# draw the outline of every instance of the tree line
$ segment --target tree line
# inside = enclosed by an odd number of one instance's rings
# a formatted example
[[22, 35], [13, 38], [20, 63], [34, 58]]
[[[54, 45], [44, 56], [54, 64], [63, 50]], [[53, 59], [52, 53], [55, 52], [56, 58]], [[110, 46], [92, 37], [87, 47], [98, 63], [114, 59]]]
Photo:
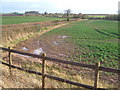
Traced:
[[[39, 13], [39, 11], [26, 11], [25, 13], [21, 13], [15, 12], [9, 13], [6, 15], [14, 15], [12, 16], [17, 15], [30, 16], [40, 16], [53, 17], [63, 18], [67, 18], [67, 21], [69, 21], [69, 19], [74, 18], [79, 19], [77, 18], [84, 19], [94, 19], [94, 20], [98, 19], [111, 20], [115, 20], [120, 21], [120, 14], [116, 15], [118, 14], [112, 15], [106, 15], [103, 17], [94, 17], [94, 14], [91, 18], [91, 16], [88, 15], [90, 14], [83, 14], [81, 13], [77, 14], [71, 13], [73, 12], [69, 9], [65, 10], [64, 9], [64, 13], [50, 13], [46, 12], [42, 13]], [[3, 16], [5, 15], [4, 13]]]
[[105, 18], [105, 19], [110, 20], [115, 20], [120, 21], [120, 14], [116, 15], [107, 15]]

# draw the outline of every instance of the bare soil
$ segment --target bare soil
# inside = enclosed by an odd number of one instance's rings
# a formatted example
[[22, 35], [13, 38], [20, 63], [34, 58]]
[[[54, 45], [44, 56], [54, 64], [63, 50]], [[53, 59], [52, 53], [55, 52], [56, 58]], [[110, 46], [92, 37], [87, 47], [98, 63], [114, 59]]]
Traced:
[[[43, 48], [42, 49], [46, 54], [49, 57], [60, 59], [67, 60], [73, 60], [71, 59], [73, 54], [74, 56], [76, 53], [80, 53], [76, 51], [76, 49], [75, 45], [71, 44], [73, 43], [66, 42], [67, 40], [67, 38], [68, 40], [70, 36], [66, 36], [66, 34], [64, 39], [63, 36], [53, 35], [48, 35], [44, 37], [43, 37], [39, 35], [38, 35], [33, 38], [31, 38], [25, 41], [23, 41], [15, 46], [16, 47], [12, 47], [16, 50], [30, 53], [33, 53], [33, 51], [39, 48]], [[85, 69], [81, 68], [81, 69], [79, 68], [78, 70], [78, 67], [72, 67], [66, 65], [58, 64], [61, 68], [61, 66], [67, 68], [72, 69], [74, 68], [75, 70], [76, 71], [80, 73], [85, 77], [85, 76], [90, 78], [93, 79], [94, 79], [94, 71], [89, 69]], [[116, 84], [116, 80], [117, 82], [116, 78], [118, 77], [115, 77], [112, 75], [109, 76], [108, 74], [107, 77], [103, 75], [102, 76], [100, 79], [105, 80], [103, 81], [107, 80], [109, 84]], [[55, 28], [57, 28], [63, 25], [59, 25], [59, 26], [53, 28], [41, 33], [41, 35]], [[28, 57], [30, 59], [30, 60], [39, 62], [38, 59], [30, 58]], [[27, 48], [29, 50], [24, 51], [26, 50], [23, 50], [23, 47]], [[24, 58], [28, 58], [23, 56], [22, 58], [26, 59]], [[18, 55], [15, 57], [20, 57], [22, 56], [18, 56]], [[111, 78], [113, 79], [110, 79]]]
[[[66, 43], [67, 38], [69, 38], [68, 36], [65, 38], [60, 38], [60, 37], [56, 35], [52, 35], [50, 36], [44, 38], [44, 37], [37, 36], [26, 41], [24, 41], [14, 47], [16, 50], [30, 53], [34, 53], [34, 50], [41, 48], [42, 48], [42, 49], [47, 56], [50, 57], [59, 59], [63, 59], [70, 58], [73, 54], [74, 56], [75, 50], [74, 44], [73, 46], [71, 43]], [[29, 50], [26, 51], [21, 48], [25, 47]]]

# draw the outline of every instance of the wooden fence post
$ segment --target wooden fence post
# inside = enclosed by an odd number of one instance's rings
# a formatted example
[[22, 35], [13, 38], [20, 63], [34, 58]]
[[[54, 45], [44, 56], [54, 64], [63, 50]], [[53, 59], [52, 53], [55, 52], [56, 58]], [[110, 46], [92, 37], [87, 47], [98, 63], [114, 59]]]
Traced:
[[42, 59], [42, 90], [44, 90], [45, 84], [45, 78], [44, 71], [45, 73], [44, 67], [45, 69], [45, 64], [46, 54], [44, 53], [42, 53], [43, 58]]
[[99, 72], [100, 62], [99, 62], [95, 64], [95, 75], [94, 86], [94, 90], [96, 90], [98, 87], [99, 76]]
[[12, 65], [11, 56], [11, 52], [10, 47], [8, 47], [9, 51], [8, 52], [8, 56], [9, 64], [10, 76], [11, 74], [11, 63]]
[[119, 90], [120, 86], [120, 74], [118, 72], [118, 83], [117, 87]]

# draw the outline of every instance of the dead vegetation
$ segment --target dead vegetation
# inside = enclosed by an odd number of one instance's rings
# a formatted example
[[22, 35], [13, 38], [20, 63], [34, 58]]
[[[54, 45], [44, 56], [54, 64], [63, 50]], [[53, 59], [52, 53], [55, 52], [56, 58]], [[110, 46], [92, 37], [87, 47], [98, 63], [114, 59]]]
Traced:
[[30, 23], [17, 24], [9, 25], [4, 25], [0, 26], [1, 29], [2, 27], [2, 46], [6, 46], [5, 47], [9, 46], [13, 46], [19, 42], [25, 40], [30, 37], [34, 36], [39, 33], [45, 31], [43, 30], [48, 30], [50, 28], [54, 27], [54, 26], [66, 23], [66, 21], [62, 20], [57, 20], [55, 21], [46, 21], [42, 22]]
[[[20, 71], [16, 69], [12, 69], [11, 72], [12, 72], [10, 75], [9, 67], [2, 65], [1, 64], [2, 76], [2, 82], [1, 86], [4, 88], [41, 88], [42, 80], [41, 82], [42, 78], [43, 77], [36, 75], [27, 73], [27, 72]], [[89, 85], [93, 85], [93, 80], [92, 80], [87, 77], [83, 75], [75, 69], [74, 68], [69, 69], [70, 65], [66, 67], [62, 67], [57, 64], [58, 63], [48, 62], [44, 62], [46, 63], [45, 68], [45, 73], [51, 75], [59, 77], [73, 81]], [[23, 58], [25, 59], [19, 57], [15, 55], [11, 56], [13, 57], [13, 65], [21, 67], [26, 69], [33, 70], [39, 72], [43, 71], [42, 70], [42, 65], [38, 62], [41, 60], [37, 60], [37, 62], [34, 62], [26, 58]], [[57, 81], [51, 79], [45, 78], [45, 88], [82, 88], [80, 87], [79, 87], [72, 85], [64, 83]], [[99, 87], [105, 88], [112, 87], [110, 86], [109, 85], [102, 82], [100, 82], [99, 85]], [[6, 61], [7, 63], [7, 58], [5, 59]]]
[[[88, 73], [90, 72], [90, 70], [86, 69], [86, 70], [79, 67], [73, 67], [69, 65], [60, 64], [51, 62], [46, 62], [46, 64], [45, 69], [46, 67], [45, 73], [59, 77], [73, 81], [74, 81], [89, 85], [93, 85], [94, 81], [93, 78], [94, 80], [93, 74], [89, 74]], [[41, 76], [39, 76], [25, 72], [14, 69], [12, 69], [12, 74], [10, 77], [9, 68], [3, 65], [1, 65], [2, 71], [2, 82], [0, 86], [4, 87], [5, 88], [41, 88]], [[65, 58], [69, 58], [65, 56], [69, 56], [73, 54], [74, 53], [74, 49], [73, 45], [69, 43], [65, 43], [63, 39], [57, 38], [60, 36], [51, 36], [51, 38], [49, 37], [45, 38], [42, 38], [40, 45], [44, 49], [48, 56], [56, 58], [61, 58], [59, 59]], [[7, 29], [6, 28], [6, 32], [3, 32], [6, 37], [8, 36], [6, 35], [11, 35], [7, 38], [3, 39], [4, 41], [6, 40], [8, 41], [3, 43], [6, 44], [7, 42], [10, 43], [10, 41], [15, 45], [13, 42], [18, 37], [19, 37], [18, 39], [27, 35], [30, 37], [33, 35], [37, 36], [24, 42], [22, 42], [19, 44], [15, 43], [18, 45], [15, 47], [14, 48], [20, 51], [22, 47], [26, 47], [30, 49], [30, 53], [32, 53], [33, 50], [37, 48], [39, 48], [37, 40], [38, 41], [41, 39], [37, 38], [41, 34], [42, 34], [48, 31], [66, 24], [61, 23], [63, 24], [62, 25], [58, 25], [54, 27], [50, 28], [52, 27], [44, 27], [43, 31], [41, 33], [37, 34], [34, 33], [38, 32], [33, 30], [36, 30], [36, 27], [34, 27], [34, 24], [32, 29], [31, 24], [30, 27], [29, 26], [31, 32], [30, 33], [28, 27], [24, 33], [24, 29], [21, 29], [20, 34], [16, 29], [14, 34], [11, 29], [9, 34]], [[19, 66], [23, 68], [36, 71], [41, 72], [42, 66], [41, 68], [40, 60], [39, 60], [35, 58], [28, 58], [17, 55], [13, 55], [12, 59], [13, 61], [13, 65]], [[81, 88], [79, 87], [56, 81], [51, 79], [45, 78], [45, 88]], [[102, 88], [114, 87], [112, 84], [112, 86], [105, 82], [100, 81], [98, 86]], [[63, 43], [58, 47], [56, 46], [54, 41], [55, 39], [56, 43]], [[7, 61], [8, 59], [6, 55], [5, 56], [3, 55], [4, 56], [3, 60]], [[63, 53], [62, 53], [63, 51], [68, 51]], [[85, 74], [88, 74], [87, 77]], [[92, 70], [91, 71], [93, 73], [94, 73]], [[73, 47], [72, 48], [72, 49], [69, 48]], [[10, 37], [11, 39], [9, 39]], [[17, 28], [17, 25], [16, 26]], [[60, 54], [62, 55], [59, 55]]]

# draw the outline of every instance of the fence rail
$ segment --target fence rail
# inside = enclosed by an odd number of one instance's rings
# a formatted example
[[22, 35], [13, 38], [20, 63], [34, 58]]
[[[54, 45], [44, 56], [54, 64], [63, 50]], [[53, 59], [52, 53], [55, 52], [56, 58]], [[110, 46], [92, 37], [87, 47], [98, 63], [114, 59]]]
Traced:
[[[57, 62], [61, 63], [68, 64], [76, 66], [79, 66], [92, 69], [95, 69], [95, 65], [84, 64], [82, 63], [75, 62], [63, 60], [53, 58], [49, 57], [46, 57], [46, 60], [51, 61]], [[19, 51], [11, 49], [10, 48], [10, 52], [20, 54], [29, 56], [37, 58], [42, 58], [42, 55], [37, 55], [29, 53]], [[99, 69], [99, 70], [107, 72], [118, 73], [120, 73], [120, 70], [118, 69], [108, 68], [100, 66]], [[7, 48], [0, 47], [1, 50], [8, 51], [9, 53], [9, 49]]]
[[[42, 77], [42, 88], [44, 88], [44, 79], [45, 77], [49, 78], [63, 82], [78, 86], [90, 89], [99, 89], [97, 88], [97, 84], [99, 77], [99, 71], [110, 72], [120, 74], [120, 70], [118, 69], [108, 68], [100, 66], [98, 66], [96, 67], [97, 64], [95, 65], [84, 64], [76, 62], [69, 61], [57, 59], [45, 56], [45, 54], [41, 55], [37, 55], [29, 53], [19, 51], [8, 48], [0, 47], [0, 50], [6, 51], [8, 52], [9, 60], [9, 64], [6, 63], [1, 61], [0, 62], [5, 65], [9, 66], [10, 70], [11, 69], [10, 67], [19, 69], [20, 70], [35, 74], [43, 76]], [[56, 62], [67, 64], [75, 66], [83, 67], [93, 69], [95, 69], [95, 76], [94, 87], [92, 86], [87, 85], [76, 82], [75, 82], [68, 80], [53, 76], [45, 74], [44, 73], [44, 65], [46, 60]], [[11, 52], [14, 53], [25, 55], [37, 58], [41, 58], [42, 60], [42, 73], [34, 71], [27, 70], [20, 67], [19, 67], [12, 65], [11, 65], [10, 61], [11, 63], [10, 58], [10, 54]], [[98, 88], [101, 89], [103, 88]]]
[[[92, 86], [86, 85], [75, 82], [68, 80], [60, 78], [53, 76], [45, 74], [44, 73], [45, 77], [59, 81], [67, 83], [78, 86], [86, 88], [91, 89], [94, 87]], [[43, 74], [39, 72], [29, 70], [21, 68], [22, 67], [13, 66], [15, 65], [10, 65], [4, 62], [0, 61], [0, 63], [1, 63], [7, 66], [11, 66], [12, 68], [16, 68], [22, 71], [24, 71], [35, 74], [42, 76]]]

